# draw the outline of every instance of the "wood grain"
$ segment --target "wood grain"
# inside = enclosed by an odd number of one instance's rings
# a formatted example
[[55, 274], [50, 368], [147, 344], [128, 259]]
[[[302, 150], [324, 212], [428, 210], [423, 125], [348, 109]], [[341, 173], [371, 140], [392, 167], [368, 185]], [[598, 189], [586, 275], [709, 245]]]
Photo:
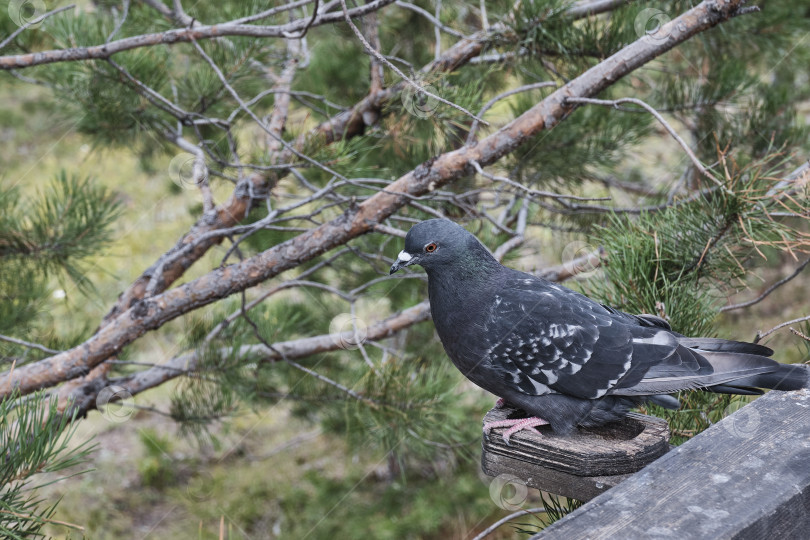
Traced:
[[632, 476], [610, 491], [599, 496], [534, 537], [540, 539], [584, 539], [597, 540], [642, 538], [647, 539], [803, 539], [810, 538], [810, 389], [794, 392], [772, 391], [739, 410]]
[[[669, 435], [667, 423], [661, 419], [632, 413], [624, 421], [596, 430], [581, 430], [566, 436], [555, 435], [547, 425], [535, 430], [525, 430], [515, 434], [507, 446], [502, 438], [503, 428], [493, 429], [489, 438], [484, 437], [482, 452], [482, 470], [489, 475], [511, 474], [521, 479], [528, 486], [552, 493], [587, 501], [614, 486], [667, 452]], [[525, 416], [522, 411], [509, 408], [492, 409], [483, 420], [488, 422]]]

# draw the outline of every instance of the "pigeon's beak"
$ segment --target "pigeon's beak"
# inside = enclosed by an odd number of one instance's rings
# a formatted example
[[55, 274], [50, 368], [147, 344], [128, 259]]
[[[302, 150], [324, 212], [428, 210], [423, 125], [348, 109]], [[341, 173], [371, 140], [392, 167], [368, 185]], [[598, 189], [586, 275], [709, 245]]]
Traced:
[[402, 268], [408, 266], [417, 262], [417, 259], [404, 250], [398, 254], [397, 259], [391, 267], [389, 274], [393, 274]]

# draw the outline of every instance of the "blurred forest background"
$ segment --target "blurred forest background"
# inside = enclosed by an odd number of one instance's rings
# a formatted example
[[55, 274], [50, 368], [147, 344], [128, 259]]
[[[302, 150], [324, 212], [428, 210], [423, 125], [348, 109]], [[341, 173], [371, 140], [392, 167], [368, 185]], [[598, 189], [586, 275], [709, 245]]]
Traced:
[[[411, 224], [444, 215], [468, 227], [510, 266], [544, 275], [626, 311], [659, 314], [681, 333], [763, 341], [786, 363], [810, 360], [808, 277], [809, 234], [810, 0], [726, 1], [514, 0], [500, 1], [414, 0], [251, 2], [0, 0], [0, 370], [0, 447], [0, 532], [4, 537], [125, 538], [473, 538], [502, 517], [522, 509], [540, 509], [496, 529], [487, 538], [523, 538], [578, 504], [486, 478], [479, 472], [481, 420], [495, 398], [469, 384], [446, 358], [428, 316], [425, 277], [418, 268], [387, 276]], [[691, 392], [680, 411], [645, 410], [669, 418], [675, 444], [683, 442], [752, 399]]]

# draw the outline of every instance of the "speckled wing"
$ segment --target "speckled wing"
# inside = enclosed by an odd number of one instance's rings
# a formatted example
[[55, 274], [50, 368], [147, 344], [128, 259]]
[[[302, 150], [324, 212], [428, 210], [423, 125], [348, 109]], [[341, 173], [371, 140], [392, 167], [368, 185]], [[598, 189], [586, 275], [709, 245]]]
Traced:
[[597, 398], [602, 396], [628, 374], [632, 366], [632, 337], [623, 324], [617, 324], [610, 313], [601, 306], [565, 288], [523, 274], [505, 282], [489, 311], [487, 323], [488, 347], [487, 354], [492, 364], [511, 387], [527, 395], [541, 395], [553, 392], [562, 393], [582, 398]]
[[[587, 399], [594, 399], [613, 393], [625, 394], [622, 388], [634, 388], [644, 380], [646, 390], [637, 393], [659, 393], [676, 391], [671, 387], [697, 387], [702, 376], [714, 371], [705, 359], [691, 350], [679, 345], [677, 338], [660, 324], [649, 324], [643, 319], [607, 308], [575, 292], [519, 272], [517, 277], [507, 280], [488, 313], [489, 341], [487, 353], [492, 364], [510, 387], [526, 395], [541, 395], [554, 392]], [[663, 377], [659, 388], [649, 380]]]

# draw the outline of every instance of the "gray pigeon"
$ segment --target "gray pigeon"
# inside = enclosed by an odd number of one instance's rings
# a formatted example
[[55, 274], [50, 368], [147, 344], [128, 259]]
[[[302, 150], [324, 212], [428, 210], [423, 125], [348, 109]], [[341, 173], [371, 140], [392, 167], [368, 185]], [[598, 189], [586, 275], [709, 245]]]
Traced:
[[715, 392], [753, 395], [762, 393], [757, 388], [796, 390], [808, 385], [808, 371], [804, 366], [781, 364], [769, 358], [774, 352], [763, 345], [712, 338], [690, 338], [674, 332], [666, 321], [653, 315], [631, 315], [603, 305], [565, 287], [501, 265], [477, 238], [455, 223], [445, 219], [433, 219], [413, 225], [390, 272], [415, 264], [422, 265], [428, 276], [428, 290], [433, 321], [444, 348], [456, 367], [473, 383], [501, 398], [499, 404], [506, 402], [531, 414], [531, 418], [496, 422], [483, 426], [487, 433], [494, 427], [508, 427], [505, 438], [520, 430], [549, 423], [556, 433], [566, 433], [578, 426], [593, 427], [622, 419], [632, 407], [648, 401], [676, 410], [680, 403], [669, 394], [686, 389], [703, 389]]

